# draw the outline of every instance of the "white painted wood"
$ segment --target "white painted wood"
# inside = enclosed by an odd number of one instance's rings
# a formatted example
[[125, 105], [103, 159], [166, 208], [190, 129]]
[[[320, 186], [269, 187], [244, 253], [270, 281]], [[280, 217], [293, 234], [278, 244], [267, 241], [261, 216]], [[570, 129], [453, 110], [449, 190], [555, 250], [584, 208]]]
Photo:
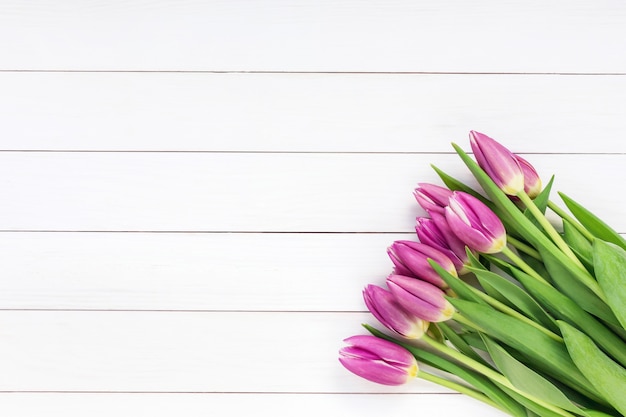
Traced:
[[190, 310], [366, 311], [360, 293], [367, 283], [383, 284], [392, 267], [385, 249], [396, 239], [414, 239], [413, 235], [371, 234], [168, 234], [142, 233], [138, 234], [82, 233], [0, 233], [0, 262], [3, 278], [0, 282], [0, 309], [105, 309]]
[[415, 216], [422, 214], [411, 194], [417, 182], [437, 181], [430, 162], [471, 183], [469, 175], [448, 144], [454, 140], [467, 149], [467, 133], [471, 128], [490, 134], [533, 162], [545, 178], [557, 174], [556, 189], [567, 192], [622, 232], [626, 232], [623, 215], [626, 150], [623, 140], [626, 78], [626, 3], [615, 1], [496, 2], [354, 1], [199, 1], [0, 1], [0, 2], [0, 271], [0, 414], [13, 417], [216, 415], [292, 416], [302, 414], [373, 416], [402, 414], [496, 416], [499, 412], [420, 379], [403, 387], [381, 387], [358, 378], [341, 367], [336, 355], [344, 337], [365, 333], [360, 324], [374, 320], [363, 308], [360, 291], [367, 282], [381, 282], [390, 267], [384, 248], [396, 238], [411, 237]]
[[410, 234], [160, 234], [151, 233], [129, 234], [91, 233], [0, 233], [0, 262], [4, 279], [0, 280], [0, 309], [196, 310], [275, 311], [366, 311], [361, 295], [362, 288], [369, 283], [381, 285], [392, 269], [385, 248], [396, 239], [416, 239]]
[[58, 1], [53, 4], [43, 1], [20, 2], [3, 1], [0, 16], [0, 38], [9, 40], [3, 44], [0, 65], [1, 69], [86, 70], [159, 70], [370, 71], [574, 72], [626, 72], [626, 57], [618, 51], [626, 50], [626, 7], [623, 2], [552, 1], [498, 2], [493, 0], [433, 2], [404, 0], [391, 3], [383, 1], [358, 2], [354, 1], [195, 1], [177, 2], [173, 0], [84, 2]]
[[272, 313], [98, 312], [62, 312], [0, 311], [0, 365], [4, 371], [0, 374], [0, 391], [104, 391], [286, 393], [318, 392], [332, 393], [376, 392], [381, 393], [404, 392], [451, 392], [446, 389], [421, 379], [399, 387], [392, 387], [375, 384], [354, 375], [341, 366], [337, 358], [345, 337], [366, 333], [360, 322], [374, 323], [372, 316], [365, 313]]
[[470, 129], [482, 131], [501, 141], [516, 152], [549, 152], [553, 153], [596, 152], [626, 153], [626, 141], [618, 140], [626, 129], [625, 112], [626, 76], [485, 75], [309, 74], [53, 73], [0, 73], [0, 149], [57, 150], [289, 151], [358, 152], [450, 152], [449, 141], [465, 142]]
[[444, 411], [448, 415], [478, 415], [488, 417], [505, 415], [472, 399], [461, 395], [446, 395], [424, 394], [417, 395], [389, 394], [385, 395], [371, 394], [217, 394], [63, 394], [19, 393], [17, 394], [0, 394], [0, 411], [13, 417], [29, 417], [44, 414], [49, 417], [83, 417], [87, 415], [97, 417], [150, 415], [155, 417], [181, 415], [188, 417], [203, 417], [217, 412], [221, 417], [239, 417], [245, 415], [253, 415], [259, 417], [288, 417], [305, 414], [316, 415], [339, 415], [347, 417], [368, 417], [410, 415], [419, 410], [420, 414], [435, 415]]
[[[341, 232], [412, 232], [416, 216], [425, 214], [413, 199], [412, 192], [417, 183], [439, 181], [429, 165], [433, 163], [468, 183], [472, 183], [470, 175], [457, 155], [405, 154], [254, 154], [170, 153], [25, 153], [0, 153], [0, 195], [4, 196], [0, 210], [0, 230], [238, 231]], [[614, 190], [626, 177], [626, 155], [533, 155], [529, 158], [545, 179], [555, 173], [558, 179], [553, 189], [564, 191], [596, 213], [620, 232], [626, 231], [626, 221], [623, 216], [624, 194]]]

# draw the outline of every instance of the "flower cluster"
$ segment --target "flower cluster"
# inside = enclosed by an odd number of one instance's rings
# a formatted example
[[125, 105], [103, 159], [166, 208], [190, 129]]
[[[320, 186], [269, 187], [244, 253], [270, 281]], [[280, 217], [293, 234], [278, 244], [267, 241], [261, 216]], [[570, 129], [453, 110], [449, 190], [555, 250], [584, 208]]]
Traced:
[[[553, 179], [544, 187], [536, 170], [530, 163], [495, 140], [479, 132], [471, 131], [469, 137], [475, 160], [453, 143], [454, 148], [483, 189], [479, 192], [435, 167], [445, 186], [420, 182], [414, 192], [415, 199], [428, 215], [416, 219], [416, 240], [394, 241], [387, 251], [394, 269], [386, 279], [386, 287], [370, 284], [363, 291], [365, 306], [387, 331], [364, 325], [371, 334], [345, 339], [349, 345], [339, 350], [340, 361], [348, 370], [371, 381], [388, 385], [405, 384], [414, 377], [419, 377], [461, 392], [514, 416], [617, 416], [626, 414], [626, 240], [580, 204], [559, 192], [570, 213], [549, 200]], [[563, 220], [558, 229], [545, 216], [548, 208]], [[437, 374], [418, 369], [418, 361], [437, 369]]]

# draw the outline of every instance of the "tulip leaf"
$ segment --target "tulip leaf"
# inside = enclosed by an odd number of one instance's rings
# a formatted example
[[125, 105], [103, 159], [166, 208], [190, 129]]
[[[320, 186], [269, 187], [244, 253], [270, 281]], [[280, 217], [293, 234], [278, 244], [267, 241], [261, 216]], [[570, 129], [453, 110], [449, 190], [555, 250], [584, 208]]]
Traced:
[[613, 312], [605, 302], [603, 301], [586, 286], [576, 278], [576, 276], [554, 257], [552, 253], [540, 248], [539, 251], [546, 267], [556, 288], [576, 302], [585, 310], [609, 323], [618, 325], [619, 323]]
[[[479, 282], [480, 285], [488, 295], [502, 303], [514, 309], [514, 307], [501, 293], [494, 288], [487, 282]], [[484, 265], [467, 247], [466, 250], [469, 262], [469, 266], [481, 270], [487, 270], [490, 268]], [[490, 261], [484, 258], [483, 262], [490, 266]], [[473, 275], [476, 275], [475, 271]]]
[[559, 195], [570, 211], [589, 232], [598, 238], [615, 244], [626, 250], [626, 240], [618, 233], [599, 218], [581, 205], [561, 192], [558, 192]]
[[508, 233], [518, 236], [518, 234], [515, 229], [515, 226], [507, 222], [508, 221], [500, 216], [500, 212], [498, 207], [494, 205], [491, 201], [469, 186], [447, 174], [435, 166], [431, 165], [447, 187], [453, 191], [463, 191], [477, 198], [486, 205], [500, 217]]
[[581, 308], [577, 303], [565, 295], [549, 285], [538, 281], [529, 275], [515, 268], [510, 270], [514, 276], [535, 299], [553, 316], [559, 320], [565, 321], [579, 328], [584, 331], [591, 337], [609, 354], [621, 363], [626, 365], [626, 346], [620, 337], [617, 336], [594, 317]]
[[523, 406], [527, 408], [527, 417], [532, 417], [536, 416], [543, 417], [563, 417], [563, 413], [559, 413], [548, 409], [540, 405], [526, 397], [522, 395], [507, 387], [498, 384], [501, 389], [512, 398], [517, 401]]
[[496, 213], [502, 221], [512, 225], [523, 237], [528, 242], [537, 249], [541, 253], [543, 259], [543, 253], [550, 253], [556, 261], [560, 263], [564, 269], [568, 270], [575, 277], [582, 282], [587, 282], [591, 285], [596, 282], [590, 283], [587, 271], [583, 271], [578, 265], [574, 264], [570, 258], [565, 254], [543, 233], [542, 229], [537, 228], [534, 223], [527, 218], [510, 199], [491, 179], [474, 160], [457, 145], [453, 144], [454, 149], [477, 180], [498, 210]]
[[608, 414], [598, 410], [592, 409], [586, 409], [585, 412], [586, 413], [588, 417], [613, 417], [616, 415], [614, 414]]
[[440, 322], [438, 326], [449, 342], [458, 350], [465, 355], [478, 362], [482, 363], [483, 365], [491, 367], [491, 365], [483, 358], [458, 334], [449, 326], [444, 322]]
[[431, 165], [443, 182], [450, 190], [455, 191], [462, 191], [472, 195], [480, 200], [487, 205], [491, 204], [486, 198], [469, 186], [454, 178], [435, 166]]
[[565, 343], [573, 361], [579, 369], [596, 389], [603, 395], [606, 400], [618, 410], [621, 414], [626, 415], [626, 369], [618, 365], [602, 352], [588, 336], [565, 322], [558, 321]]
[[443, 280], [458, 297], [464, 299], [480, 303], [485, 303], [480, 297], [475, 294], [470, 285], [466, 283], [457, 277], [453, 276], [449, 272], [445, 270], [438, 264], [431, 259], [427, 260], [431, 266], [438, 274]]
[[[540, 194], [533, 200], [535, 204], [539, 209], [543, 213], [545, 213], [549, 199], [550, 194], [554, 179], [553, 175], [548, 184], [544, 188]], [[525, 209], [523, 214], [541, 230], [542, 229], [538, 222], [532, 213], [527, 209]]]
[[504, 374], [514, 387], [529, 394], [533, 397], [566, 410], [581, 414], [585, 414], [582, 410], [570, 401], [560, 389], [555, 386], [549, 381], [513, 357], [502, 347], [496, 342], [483, 334], [483, 338], [488, 350], [490, 356], [502, 374]]
[[537, 197], [533, 200], [535, 204], [540, 210], [544, 214], [550, 199], [550, 194], [554, 180], [555, 176], [552, 176], [550, 180]]
[[419, 348], [408, 343], [401, 342], [387, 335], [371, 326], [364, 324], [363, 326], [371, 333], [375, 336], [391, 341], [409, 350], [415, 357], [419, 361], [442, 371], [448, 372], [465, 381], [480, 391], [503, 408], [507, 412], [516, 417], [525, 417], [526, 415], [524, 408], [520, 406], [518, 402], [512, 399], [490, 380], [478, 372], [469, 369], [451, 361], [440, 355]]
[[523, 353], [546, 373], [558, 379], [587, 396], [597, 401], [601, 398], [593, 388], [589, 387], [589, 383], [572, 362], [563, 343], [555, 340], [531, 325], [493, 309], [470, 301], [453, 299], [449, 298], [449, 300], [465, 318], [473, 322], [478, 326], [488, 335]]
[[563, 219], [563, 228], [564, 232], [563, 237], [566, 242], [589, 271], [593, 274], [593, 260], [592, 245], [589, 241], [569, 220]]
[[502, 276], [492, 272], [471, 267], [468, 269], [475, 273], [481, 285], [487, 284], [500, 293], [504, 297], [509, 300], [511, 305], [517, 310], [553, 332], [558, 332], [558, 327], [553, 318], [547, 314], [545, 310], [524, 290]]
[[621, 324], [622, 328], [626, 328], [626, 251], [616, 245], [597, 239], [593, 243], [593, 257], [594, 267], [599, 285], [607, 296], [607, 301], [613, 312]]

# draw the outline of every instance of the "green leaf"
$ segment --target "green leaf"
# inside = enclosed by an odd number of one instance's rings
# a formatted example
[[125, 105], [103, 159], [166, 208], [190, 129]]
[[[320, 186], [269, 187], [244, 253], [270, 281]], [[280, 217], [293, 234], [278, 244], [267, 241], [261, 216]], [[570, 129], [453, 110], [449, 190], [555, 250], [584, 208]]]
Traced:
[[544, 234], [542, 230], [536, 227], [515, 205], [497, 186], [472, 158], [467, 155], [458, 145], [452, 144], [458, 154], [477, 180], [493, 203], [499, 209], [496, 213], [503, 221], [510, 225], [522, 235], [524, 239], [537, 249], [541, 253], [549, 252], [553, 257], [559, 263], [581, 282], [588, 283], [590, 286], [597, 283], [588, 281], [592, 279], [587, 272], [573, 263], [570, 258], [566, 255]]
[[434, 260], [429, 259], [428, 261], [431, 266], [438, 274], [449, 287], [456, 293], [457, 297], [468, 300], [480, 303], [485, 303], [480, 297], [475, 294], [470, 285], [466, 283], [457, 277], [453, 276], [447, 271], [443, 269], [440, 265], [433, 261]]
[[586, 413], [588, 417], [614, 417], [618, 415], [616, 414], [608, 414], [598, 410], [590, 409], [586, 409], [585, 412]]
[[466, 331], [460, 334], [460, 335], [466, 343], [475, 349], [478, 349], [482, 351], [486, 352], [486, 347], [482, 339], [478, 333], [474, 331]]
[[545, 309], [557, 319], [565, 321], [577, 327], [582, 330], [595, 340], [605, 351], [621, 363], [626, 365], [626, 345], [621, 338], [602, 324], [593, 316], [585, 311], [572, 299], [550, 286], [538, 281], [521, 270], [515, 268], [510, 270], [513, 275], [524, 287]]
[[626, 328], [626, 252], [618, 246], [596, 238], [593, 245], [593, 257], [594, 267], [599, 285], [607, 296], [607, 301], [613, 312], [621, 324], [622, 328]]
[[563, 222], [563, 226], [564, 232], [563, 237], [566, 242], [589, 271], [593, 274], [593, 260], [592, 245], [582, 233], [574, 226], [568, 220], [564, 219]]
[[463, 300], [449, 299], [462, 315], [480, 327], [488, 335], [523, 353], [527, 356], [546, 373], [562, 381], [568, 385], [594, 400], [601, 399], [598, 394], [593, 388], [589, 387], [589, 383], [572, 362], [563, 343], [555, 341], [544, 333], [528, 324], [511, 317], [492, 308], [468, 301]]
[[500, 293], [504, 297], [509, 300], [511, 305], [519, 311], [543, 326], [554, 332], [558, 332], [558, 327], [556, 323], [536, 301], [524, 290], [502, 276], [493, 272], [479, 269], [469, 266], [469, 270], [475, 273], [481, 285], [487, 284]]
[[459, 351], [474, 360], [488, 367], [493, 367], [482, 357], [458, 334], [449, 326], [444, 322], [438, 324], [438, 326], [445, 336], [450, 343]]
[[[539, 209], [543, 213], [545, 213], [549, 199], [550, 194], [554, 179], [553, 175], [550, 180], [539, 195], [533, 200], [535, 204]], [[524, 209], [524, 214], [531, 222], [541, 230], [542, 229], [538, 222], [533, 215], [528, 209]]]
[[597, 295], [590, 291], [588, 287], [578, 280], [575, 275], [554, 257], [552, 253], [543, 249], [539, 249], [545, 265], [556, 288], [576, 302], [586, 311], [612, 324], [619, 324], [619, 323], [613, 312], [605, 302], [600, 299]]
[[462, 379], [480, 391], [515, 417], [525, 417], [525, 410], [514, 400], [510, 396], [506, 394], [488, 378], [477, 372], [466, 368], [443, 357], [434, 353], [426, 351], [408, 343], [401, 342], [387, 335], [371, 326], [364, 324], [363, 326], [371, 333], [375, 336], [391, 341], [407, 349], [415, 356], [417, 360], [438, 369], [454, 375]]
[[581, 205], [563, 193], [559, 192], [559, 195], [570, 211], [587, 230], [595, 236], [601, 239], [615, 244], [626, 250], [626, 239], [625, 239], [603, 221]]
[[621, 413], [626, 415], [626, 370], [614, 362], [601, 351], [588, 336], [573, 327], [565, 322], [559, 321], [559, 325], [564, 338], [565, 343], [573, 361], [579, 369], [591, 383], [603, 396], [612, 405]]
[[[456, 191], [463, 191], [477, 198], [481, 201], [497, 214], [499, 213], [499, 209], [491, 201], [469, 186], [447, 174], [435, 166], [431, 165], [447, 187], [451, 190]], [[514, 226], [510, 224], [504, 219], [502, 219], [506, 229], [509, 234], [518, 235]]]
[[529, 410], [527, 415], [530, 417], [532, 416], [547, 417], [563, 417], [563, 414], [558, 413], [550, 410], [540, 405], [509, 388], [501, 385], [499, 386], [502, 390], [511, 397]]
[[[492, 287], [488, 282], [484, 281], [479, 283], [480, 285], [485, 291], [488, 295], [504, 304], [508, 305], [510, 307], [514, 308], [507, 298], [502, 295], [497, 289]], [[489, 269], [489, 267], [484, 265], [467, 247], [466, 250], [469, 262], [469, 266], [479, 270], [483, 270], [485, 271]], [[490, 264], [490, 263], [487, 259], [483, 259], [485, 263]], [[477, 276], [477, 275], [474, 271], [474, 275]]]
[[469, 186], [449, 175], [437, 167], [431, 164], [431, 166], [436, 172], [443, 182], [450, 190], [455, 191], [462, 191], [472, 195], [488, 205], [492, 203], [479, 193]]
[[527, 393], [535, 398], [566, 410], [581, 414], [585, 414], [582, 410], [574, 404], [555, 386], [549, 381], [516, 359], [497, 343], [487, 336], [483, 336], [486, 345], [489, 353], [498, 368], [516, 388]]
[[535, 205], [539, 208], [542, 213], [545, 213], [549, 200], [550, 194], [554, 180], [555, 176], [552, 176], [549, 182], [544, 187], [540, 194], [534, 199]]

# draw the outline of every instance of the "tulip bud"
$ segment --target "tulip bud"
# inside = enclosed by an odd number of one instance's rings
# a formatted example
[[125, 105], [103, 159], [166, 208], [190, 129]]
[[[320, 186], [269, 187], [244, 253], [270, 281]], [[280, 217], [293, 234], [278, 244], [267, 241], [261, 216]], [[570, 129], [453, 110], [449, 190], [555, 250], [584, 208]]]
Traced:
[[524, 190], [524, 175], [518, 162], [511, 151], [493, 139], [481, 133], [474, 131], [470, 131], [470, 143], [478, 164], [502, 191], [508, 195], [515, 196]]
[[529, 162], [518, 155], [514, 155], [522, 170], [524, 177], [524, 190], [528, 196], [532, 199], [536, 197], [541, 193], [542, 189], [542, 183], [540, 178], [538, 174], [535, 169]]
[[448, 287], [442, 279], [429, 263], [427, 259], [432, 259], [440, 265], [444, 269], [453, 275], [457, 276], [456, 268], [451, 260], [444, 254], [438, 250], [422, 243], [403, 240], [401, 241], [395, 241], [387, 251], [389, 256], [396, 267], [395, 273], [409, 269], [410, 275], [424, 280], [441, 288]]
[[414, 190], [414, 195], [417, 201], [424, 210], [429, 211], [433, 211], [443, 213], [445, 207], [448, 203], [448, 200], [452, 193], [449, 189], [429, 183], [420, 183], [418, 188]]
[[445, 293], [439, 288], [425, 281], [409, 277], [398, 275], [390, 275], [387, 279], [387, 285], [398, 303], [409, 312], [425, 321], [432, 322], [438, 322], [450, 319], [454, 313], [454, 308], [445, 298]]
[[401, 385], [406, 383], [417, 376], [418, 366], [416, 359], [408, 350], [392, 342], [370, 335], [351, 336], [343, 341], [350, 345], [339, 350], [339, 360], [344, 367], [355, 374], [373, 382], [386, 385]]
[[434, 248], [445, 254], [453, 263], [459, 275], [467, 273], [467, 266], [469, 262], [465, 243], [458, 238], [451, 230], [444, 215], [436, 212], [431, 212], [431, 218], [421, 217], [417, 219], [416, 232], [418, 237], [421, 242]]
[[389, 329], [408, 339], [420, 339], [428, 327], [429, 323], [418, 318], [401, 307], [390, 292], [378, 286], [369, 284], [363, 291], [363, 295], [365, 303], [368, 309], [376, 318], [379, 322]]
[[469, 194], [456, 191], [450, 199], [449, 204], [445, 212], [445, 217], [449, 226], [453, 233], [471, 249], [483, 253], [498, 253], [506, 246], [506, 231], [501, 221], [492, 210], [478, 199]]

